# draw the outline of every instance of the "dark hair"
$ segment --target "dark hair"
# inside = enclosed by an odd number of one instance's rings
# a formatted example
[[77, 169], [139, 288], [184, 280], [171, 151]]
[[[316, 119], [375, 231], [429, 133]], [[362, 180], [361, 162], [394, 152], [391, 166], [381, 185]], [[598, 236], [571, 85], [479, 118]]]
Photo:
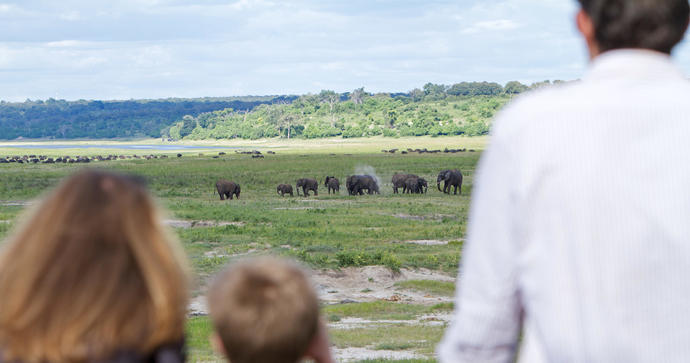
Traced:
[[601, 52], [615, 49], [632, 48], [650, 49], [670, 54], [673, 48], [682, 40], [687, 27], [690, 16], [690, 6], [687, 0], [578, 0], [584, 10], [593, 21], [595, 29], [595, 37]]

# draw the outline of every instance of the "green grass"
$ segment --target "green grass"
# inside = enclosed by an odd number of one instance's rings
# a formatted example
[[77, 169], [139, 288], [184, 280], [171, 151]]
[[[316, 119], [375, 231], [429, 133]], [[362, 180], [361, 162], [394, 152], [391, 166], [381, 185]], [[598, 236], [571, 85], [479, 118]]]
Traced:
[[210, 342], [210, 337], [213, 331], [212, 323], [207, 316], [200, 316], [196, 317], [190, 317], [187, 322], [186, 333], [186, 340], [188, 352], [188, 362], [220, 362], [224, 361], [222, 356], [216, 353], [213, 349]]
[[374, 320], [410, 320], [420, 315], [438, 312], [445, 312], [452, 311], [453, 305], [449, 303], [443, 303], [430, 306], [400, 303], [384, 301], [375, 301], [371, 302], [367, 302], [347, 304], [330, 305], [323, 307], [322, 312], [326, 317], [335, 316], [339, 318], [346, 317], [356, 317]]
[[429, 280], [409, 280], [405, 281], [398, 282], [394, 285], [403, 289], [409, 289], [424, 292], [430, 294], [442, 296], [453, 296], [455, 291], [455, 284], [456, 283], [452, 282]]
[[[461, 247], [458, 243], [441, 246], [422, 246], [405, 243], [405, 241], [424, 239], [461, 239], [464, 235], [473, 173], [478, 157], [477, 153], [407, 155], [375, 154], [360, 154], [355, 156], [306, 153], [304, 157], [298, 154], [268, 155], [264, 160], [254, 160], [244, 155], [230, 154], [218, 159], [203, 156], [150, 160], [131, 160], [95, 163], [88, 165], [28, 165], [0, 164], [0, 200], [19, 201], [36, 198], [70, 174], [84, 167], [100, 167], [144, 176], [162, 205], [176, 219], [231, 221], [243, 222], [244, 226], [233, 226], [181, 229], [177, 232], [198, 271], [203, 274], [213, 273], [225, 260], [208, 261], [204, 254], [224, 248], [228, 255], [244, 253], [251, 249], [295, 257], [314, 267], [334, 268], [351, 266], [382, 265], [395, 270], [402, 268], [425, 268], [453, 272], [457, 269]], [[343, 186], [340, 196], [328, 195], [322, 185], [319, 197], [279, 197], [275, 192], [275, 184], [290, 183], [303, 176], [314, 177], [321, 181], [326, 175], [335, 175], [344, 183], [345, 178], [362, 165], [372, 166], [382, 181], [382, 195], [356, 197], [346, 196]], [[390, 179], [395, 172], [403, 171], [418, 174], [433, 182], [438, 171], [451, 167], [460, 169], [466, 174], [462, 196], [446, 196], [432, 188], [427, 195], [392, 194]], [[213, 192], [215, 181], [220, 178], [235, 180], [242, 186], [241, 200], [221, 202]], [[0, 206], [0, 219], [11, 220], [20, 212], [20, 207]], [[248, 248], [251, 243], [258, 244], [261, 248]], [[344, 146], [343, 151], [353, 151]]]
[[371, 327], [349, 329], [332, 329], [330, 333], [332, 344], [339, 348], [356, 347], [371, 347], [381, 350], [387, 350], [391, 347], [398, 347], [396, 350], [406, 349], [425, 355], [430, 355], [434, 354], [436, 347], [440, 341], [446, 328], [442, 325], [431, 326], [427, 325], [415, 326], [412, 327], [406, 324], [384, 324]]

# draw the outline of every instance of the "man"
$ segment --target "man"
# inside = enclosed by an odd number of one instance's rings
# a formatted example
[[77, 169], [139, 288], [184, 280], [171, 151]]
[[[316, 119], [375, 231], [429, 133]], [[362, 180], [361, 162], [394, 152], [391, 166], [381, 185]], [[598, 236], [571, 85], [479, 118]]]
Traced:
[[459, 278], [455, 318], [439, 348], [440, 362], [513, 362], [517, 354], [522, 362], [688, 362], [690, 353], [690, 84], [670, 60], [671, 49], [683, 39], [690, 15], [688, 0], [579, 0], [582, 7], [576, 22], [593, 58], [587, 76], [580, 82], [533, 93], [510, 105], [495, 121], [491, 142], [480, 163], [471, 212], [468, 239]]

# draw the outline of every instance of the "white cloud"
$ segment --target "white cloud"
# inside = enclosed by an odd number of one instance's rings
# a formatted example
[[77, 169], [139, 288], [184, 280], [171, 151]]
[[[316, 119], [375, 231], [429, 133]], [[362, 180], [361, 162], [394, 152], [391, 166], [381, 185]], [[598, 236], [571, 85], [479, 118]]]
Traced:
[[480, 21], [474, 24], [470, 27], [462, 30], [462, 34], [474, 34], [483, 32], [496, 31], [504, 31], [518, 29], [521, 25], [515, 21], [508, 19], [501, 19], [497, 20]]
[[[429, 82], [492, 81], [503, 83], [512, 80], [531, 82], [547, 79], [571, 79], [581, 77], [586, 61], [584, 47], [573, 27], [574, 1], [546, 0], [444, 1], [385, 1], [351, 0], [347, 2], [312, 0], [129, 0], [112, 1], [64, 0], [57, 2], [41, 0], [6, 1], [0, 7], [0, 99], [18, 100], [54, 97], [96, 99], [216, 96], [318, 92], [324, 88], [345, 91], [364, 86], [371, 91], [406, 91]], [[690, 50], [686, 44], [677, 53], [684, 69], [690, 70]]]
[[82, 19], [81, 14], [77, 11], [69, 11], [67, 12], [61, 13], [59, 16], [60, 19], [68, 21], [76, 21]]

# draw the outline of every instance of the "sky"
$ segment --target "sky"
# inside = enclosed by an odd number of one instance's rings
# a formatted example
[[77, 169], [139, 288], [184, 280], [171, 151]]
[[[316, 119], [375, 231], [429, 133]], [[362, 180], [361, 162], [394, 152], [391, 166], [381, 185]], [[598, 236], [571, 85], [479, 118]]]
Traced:
[[[529, 83], [545, 80], [570, 80], [582, 77], [587, 65], [586, 50], [575, 29], [574, 18], [577, 8], [575, 0], [187, 0], [0, 0], [0, 100], [17, 101], [44, 99], [129, 99], [183, 97], [222, 97], [231, 96], [317, 93], [324, 89], [344, 92], [363, 87], [370, 92], [404, 92], [421, 87], [427, 82], [451, 84], [463, 81], [489, 81], [503, 84], [513, 80]], [[690, 46], [684, 42], [675, 53], [677, 63], [690, 75]]]

